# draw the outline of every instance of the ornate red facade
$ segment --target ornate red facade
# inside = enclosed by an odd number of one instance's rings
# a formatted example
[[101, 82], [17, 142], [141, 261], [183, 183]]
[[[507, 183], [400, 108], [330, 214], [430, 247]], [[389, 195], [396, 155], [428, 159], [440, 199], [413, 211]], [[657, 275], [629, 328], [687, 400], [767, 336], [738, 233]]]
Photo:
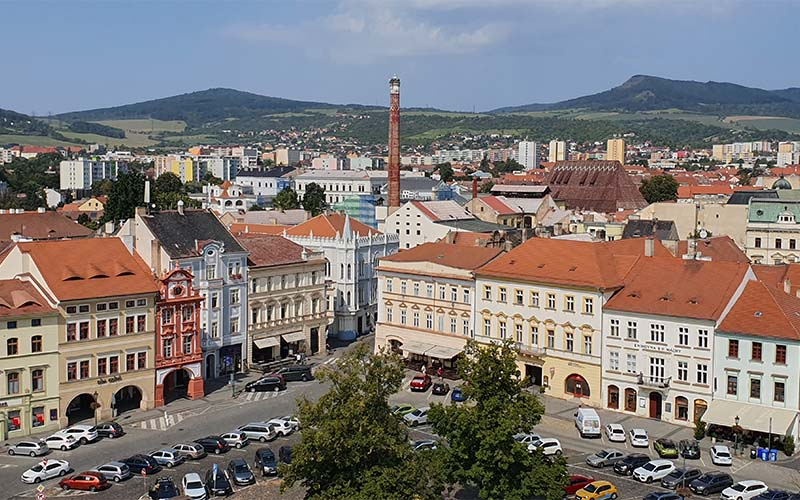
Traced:
[[159, 281], [159, 299], [156, 305], [156, 380], [155, 405], [160, 406], [180, 396], [195, 399], [204, 397], [204, 387], [202, 375], [202, 353], [200, 329], [200, 309], [203, 298], [192, 286], [193, 275], [188, 271], [178, 268], [164, 274]]

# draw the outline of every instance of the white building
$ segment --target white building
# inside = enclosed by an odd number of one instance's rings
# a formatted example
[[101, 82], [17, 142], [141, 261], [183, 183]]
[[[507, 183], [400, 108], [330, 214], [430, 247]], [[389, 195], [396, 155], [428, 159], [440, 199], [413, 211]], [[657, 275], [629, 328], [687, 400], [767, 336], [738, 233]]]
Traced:
[[539, 164], [539, 160], [538, 143], [531, 141], [520, 141], [518, 145], [518, 162], [527, 170], [538, 168]]
[[349, 170], [353, 170], [357, 171], [362, 170], [368, 170], [373, 168], [373, 159], [369, 157], [352, 157], [347, 159], [347, 163]]
[[278, 167], [263, 171], [241, 171], [237, 177], [237, 184], [243, 187], [246, 194], [252, 194], [256, 196], [259, 205], [271, 205], [272, 201], [276, 195], [286, 188], [291, 186], [292, 182], [290, 176], [295, 171], [295, 167]]
[[241, 167], [241, 158], [232, 156], [200, 156], [196, 158], [200, 166], [200, 172], [209, 173], [216, 177], [225, 181], [229, 181], [236, 180], [239, 171]]
[[253, 206], [257, 204], [257, 199], [255, 195], [245, 193], [241, 186], [233, 184], [229, 181], [225, 181], [220, 185], [203, 185], [203, 193], [190, 195], [191, 198], [200, 201], [203, 209], [210, 209], [220, 216], [226, 213], [246, 212]]
[[454, 228], [448, 225], [439, 224], [440, 221], [454, 222], [463, 221], [475, 221], [475, 217], [454, 201], [409, 201], [387, 217], [383, 227], [384, 232], [396, 235], [399, 241], [400, 248], [407, 249], [428, 242], [434, 242], [444, 237]]
[[304, 195], [307, 187], [310, 183], [315, 183], [325, 189], [326, 202], [330, 205], [341, 202], [348, 198], [361, 195], [378, 195], [382, 185], [388, 181], [388, 173], [384, 171], [346, 171], [314, 170], [301, 174], [295, 178], [295, 189], [300, 199]]
[[126, 168], [126, 164], [111, 160], [76, 159], [78, 160], [64, 160], [60, 162], [59, 170], [60, 176], [60, 190], [86, 190], [91, 189], [92, 184], [97, 181], [107, 179], [115, 180], [120, 169]]

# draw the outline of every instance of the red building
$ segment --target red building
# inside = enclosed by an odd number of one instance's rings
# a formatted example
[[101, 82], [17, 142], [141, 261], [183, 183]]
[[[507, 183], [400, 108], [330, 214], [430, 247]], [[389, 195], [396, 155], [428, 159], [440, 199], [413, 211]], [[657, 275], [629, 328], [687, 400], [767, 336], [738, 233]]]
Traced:
[[202, 352], [200, 334], [200, 309], [203, 298], [192, 286], [193, 276], [188, 270], [177, 268], [164, 274], [159, 281], [159, 299], [156, 305], [156, 375], [155, 406], [159, 406], [181, 397], [195, 399], [204, 397], [204, 385], [202, 375]]

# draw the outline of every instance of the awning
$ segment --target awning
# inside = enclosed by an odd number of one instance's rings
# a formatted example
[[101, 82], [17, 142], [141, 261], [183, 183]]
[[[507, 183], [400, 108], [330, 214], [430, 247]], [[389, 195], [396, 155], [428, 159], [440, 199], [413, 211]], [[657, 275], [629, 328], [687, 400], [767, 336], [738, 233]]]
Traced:
[[778, 435], [786, 435], [796, 418], [797, 412], [793, 410], [754, 405], [736, 401], [720, 399], [711, 401], [709, 407], [700, 419], [707, 423], [730, 427], [735, 425], [734, 418], [739, 416], [739, 426], [747, 430], [762, 432], [766, 433], [771, 432]]
[[435, 346], [425, 352], [425, 356], [436, 358], [443, 360], [447, 359], [451, 359], [464, 351], [462, 348], [457, 348], [442, 346]]
[[279, 337], [266, 337], [268, 338], [255, 339], [254, 342], [257, 348], [262, 349], [278, 346], [280, 343]]
[[296, 332], [285, 334], [281, 336], [284, 341], [288, 343], [298, 342], [300, 341], [304, 341], [306, 337], [304, 332]]
[[415, 354], [424, 355], [426, 351], [431, 349], [434, 347], [432, 344], [412, 342], [404, 342], [400, 348], [406, 353], [411, 353]]

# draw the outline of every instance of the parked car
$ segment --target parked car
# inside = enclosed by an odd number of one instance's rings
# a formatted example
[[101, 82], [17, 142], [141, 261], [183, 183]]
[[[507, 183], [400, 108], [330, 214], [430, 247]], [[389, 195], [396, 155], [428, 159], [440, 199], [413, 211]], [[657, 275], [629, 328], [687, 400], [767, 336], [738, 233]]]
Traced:
[[424, 407], [415, 410], [408, 414], [404, 415], [404, 419], [405, 423], [413, 427], [413, 426], [422, 425], [427, 423], [427, 417], [430, 407]]
[[600, 468], [614, 465], [619, 461], [623, 459], [624, 455], [621, 451], [613, 449], [604, 449], [586, 458], [586, 463], [593, 467]]
[[709, 472], [692, 481], [689, 485], [690, 490], [694, 493], [706, 496], [715, 493], [719, 493], [730, 486], [734, 483], [732, 478], [729, 474], [721, 472]]
[[793, 495], [787, 491], [779, 490], [773, 490], [771, 489], [767, 491], [760, 494], [753, 499], [756, 500], [787, 500]]
[[93, 471], [101, 474], [109, 481], [119, 482], [130, 478], [132, 475], [130, 468], [124, 463], [116, 461], [113, 461], [96, 467]]
[[310, 366], [304, 365], [292, 365], [283, 367], [269, 375], [281, 375], [286, 382], [295, 381], [308, 381], [314, 379]]
[[207, 456], [207, 453], [203, 446], [197, 443], [176, 443], [171, 447], [179, 453], [183, 455], [188, 459], [194, 460], [198, 460], [203, 458]]
[[685, 440], [681, 440], [679, 444], [679, 448], [680, 456], [684, 458], [691, 459], [699, 459], [701, 455], [700, 447], [698, 441], [694, 440], [687, 439]]
[[574, 495], [578, 490], [582, 489], [594, 481], [594, 479], [590, 477], [581, 475], [570, 475], [568, 479], [568, 484], [564, 486], [564, 490], [565, 496]]
[[397, 415], [402, 417], [403, 416], [414, 411], [416, 408], [409, 404], [402, 404], [398, 405], [394, 405], [391, 410], [393, 414]]
[[93, 492], [108, 489], [111, 485], [105, 477], [99, 473], [90, 471], [88, 472], [84, 472], [68, 477], [63, 478], [59, 483], [59, 486], [64, 490], [68, 490], [72, 489], [89, 491]]
[[172, 479], [168, 477], [162, 477], [157, 479], [154, 485], [150, 489], [148, 493], [150, 498], [153, 500], [168, 499], [180, 496], [180, 492]]
[[279, 417], [278, 420], [280, 420], [289, 423], [294, 431], [296, 431], [300, 429], [300, 422], [298, 417], [290, 415], [286, 415], [288, 416]]
[[587, 485], [575, 493], [576, 500], [616, 500], [619, 494], [617, 488], [611, 483], [607, 481], [596, 481]]
[[224, 470], [217, 466], [217, 472], [215, 476], [213, 467], [206, 472], [205, 479], [206, 488], [210, 496], [227, 496], [233, 494], [233, 489], [231, 483]]
[[677, 468], [661, 480], [662, 487], [669, 489], [674, 489], [686, 487], [695, 479], [699, 478], [703, 474], [699, 469]]
[[238, 431], [246, 435], [249, 440], [257, 440], [263, 443], [269, 441], [276, 439], [278, 435], [273, 426], [267, 423], [258, 422], [247, 424], [239, 427]]
[[457, 386], [452, 389], [451, 396], [451, 401], [454, 402], [462, 402], [466, 400], [467, 398], [464, 393], [462, 388]]
[[711, 447], [710, 452], [711, 460], [714, 465], [732, 465], [732, 456], [730, 450], [727, 446], [718, 444]]
[[629, 431], [629, 439], [632, 447], [641, 447], [645, 448], [649, 447], [649, 439], [647, 433], [644, 429], [638, 428], [634, 428]]
[[675, 469], [675, 465], [671, 461], [663, 459], [656, 459], [658, 460], [653, 460], [634, 470], [633, 477], [638, 480], [645, 483], [650, 483], [664, 478]]
[[768, 487], [764, 482], [757, 480], [744, 480], [738, 482], [722, 491], [720, 496], [721, 500], [749, 500], [759, 495], [768, 491]]
[[646, 495], [642, 500], [684, 500], [684, 498], [676, 493], [672, 491], [655, 491]]
[[437, 442], [433, 440], [420, 440], [411, 442], [412, 450], [418, 452], [418, 451], [433, 450], [437, 449]]
[[39, 456], [47, 454], [50, 450], [46, 442], [44, 441], [35, 441], [32, 440], [28, 441], [21, 441], [14, 445], [9, 446], [8, 451], [8, 455], [26, 455], [32, 457]]
[[580, 408], [574, 413], [575, 421], [574, 419], [575, 426], [578, 430], [581, 437], [601, 437], [601, 423], [600, 418], [595, 409], [589, 408]]
[[52, 459], [50, 459], [45, 462], [41, 462], [33, 466], [21, 474], [21, 480], [26, 483], [37, 483], [58, 476], [64, 476], [70, 471], [70, 466], [67, 461]]
[[96, 426], [96, 431], [99, 436], [105, 438], [117, 438], [123, 436], [125, 432], [122, 426], [116, 422], [110, 421], [101, 423]]
[[626, 436], [624, 428], [621, 424], [614, 423], [610, 423], [605, 426], [605, 431], [606, 437], [609, 441], [614, 442], [626, 442]]
[[152, 475], [162, 470], [162, 468], [155, 459], [147, 455], [137, 454], [120, 461], [129, 467], [130, 471], [134, 474], [140, 474], [144, 470], [147, 475]]
[[639, 467], [650, 461], [650, 457], [644, 454], [638, 453], [634, 453], [628, 455], [614, 465], [614, 472], [621, 475], [632, 475], [634, 470]]
[[170, 468], [183, 463], [186, 461], [186, 457], [174, 449], [163, 449], [151, 453], [150, 456], [160, 465]]
[[205, 486], [200, 475], [194, 471], [189, 473], [185, 474], [181, 482], [181, 486], [183, 490], [183, 494], [191, 500], [206, 500], [207, 494]]
[[267, 424], [272, 426], [277, 435], [285, 437], [291, 434], [294, 430], [294, 426], [290, 423], [279, 418], [275, 418], [266, 422]]
[[57, 433], [44, 439], [45, 443], [49, 449], [58, 449], [62, 451], [65, 451], [73, 449], [79, 446], [80, 444], [73, 436]]
[[559, 457], [562, 455], [563, 451], [559, 440], [555, 438], [540, 438], [540, 439], [528, 445], [528, 451], [531, 452], [535, 450], [541, 450], [542, 454], [546, 456], [552, 456]]
[[518, 433], [513, 436], [514, 440], [518, 442], [527, 446], [534, 442], [538, 441], [542, 437], [537, 434], [533, 433]]
[[232, 432], [225, 433], [220, 436], [230, 447], [235, 447], [237, 450], [249, 444], [249, 440], [246, 434], [240, 431], [234, 431]]
[[432, 383], [431, 378], [427, 375], [417, 375], [412, 379], [410, 383], [410, 387], [411, 391], [418, 392], [423, 392], [427, 391], [430, 387]]
[[433, 384], [432, 394], [437, 395], [446, 395], [450, 391], [450, 387], [448, 383], [444, 382], [437, 382]]
[[662, 458], [676, 458], [680, 455], [677, 447], [673, 441], [667, 438], [660, 438], [655, 440], [653, 444], [653, 448], [658, 454]]
[[256, 481], [255, 476], [246, 461], [242, 458], [235, 458], [229, 462], [227, 472], [230, 479], [237, 485], [245, 485], [254, 484]]
[[212, 436], [214, 435], [202, 438], [195, 440], [195, 444], [196, 443], [202, 446], [207, 453], [219, 454], [228, 452], [230, 448], [226, 441], [219, 436]]
[[66, 429], [59, 431], [60, 434], [71, 436], [77, 440], [82, 446], [98, 440], [99, 436], [96, 427], [87, 425], [75, 425]]
[[279, 449], [278, 459], [279, 457], [279, 463], [290, 464], [292, 457], [292, 446], [281, 446]]
[[273, 475], [277, 475], [278, 471], [278, 465], [276, 457], [270, 448], [263, 447], [257, 450], [255, 454], [254, 464], [257, 470], [261, 471], [263, 476]]
[[281, 391], [286, 389], [286, 382], [282, 377], [274, 376], [266, 376], [258, 380], [250, 382], [245, 385], [245, 391], [248, 392]]

